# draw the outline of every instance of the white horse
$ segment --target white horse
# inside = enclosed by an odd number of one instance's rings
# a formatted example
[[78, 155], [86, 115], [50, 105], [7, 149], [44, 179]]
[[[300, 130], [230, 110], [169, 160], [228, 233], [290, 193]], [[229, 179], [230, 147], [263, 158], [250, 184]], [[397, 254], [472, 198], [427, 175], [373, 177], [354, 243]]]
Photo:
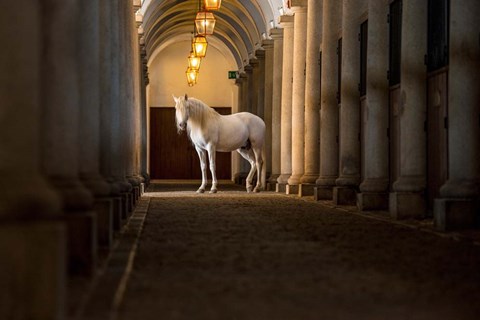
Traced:
[[209, 161], [212, 178], [212, 184], [210, 193], [217, 193], [217, 182], [215, 164], [216, 151], [225, 152], [230, 152], [236, 150], [251, 164], [251, 168], [246, 180], [246, 186], [247, 192], [251, 192], [253, 187], [252, 183], [255, 172], [258, 171], [257, 177], [257, 183], [253, 191], [258, 192], [265, 187], [265, 178], [266, 174], [263, 165], [264, 144], [265, 130], [265, 123], [261, 118], [248, 112], [244, 112], [228, 115], [221, 115], [201, 101], [194, 98], [190, 98], [186, 95], [183, 97], [173, 97], [175, 101], [176, 117], [176, 123], [179, 131], [183, 131], [186, 129], [191, 140], [194, 145], [199, 157], [202, 174], [202, 183], [197, 192], [203, 193], [207, 184], [206, 152], [208, 152]]

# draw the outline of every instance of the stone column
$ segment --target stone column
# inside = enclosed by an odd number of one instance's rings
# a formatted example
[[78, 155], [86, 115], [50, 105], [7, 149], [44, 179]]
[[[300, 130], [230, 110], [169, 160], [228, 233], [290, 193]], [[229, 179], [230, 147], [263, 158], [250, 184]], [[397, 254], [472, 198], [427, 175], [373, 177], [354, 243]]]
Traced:
[[256, 115], [259, 115], [258, 111], [258, 104], [259, 86], [261, 82], [259, 78], [260, 74], [260, 63], [258, 58], [254, 57], [249, 60], [249, 64], [251, 67], [251, 73], [249, 79], [249, 95], [251, 110], [251, 112]]
[[99, 1], [100, 5], [100, 49], [99, 54], [100, 58], [99, 67], [100, 123], [100, 172], [107, 180], [110, 186], [110, 197], [113, 202], [113, 224], [114, 230], [120, 230], [122, 225], [122, 217], [127, 215], [125, 214], [126, 207], [122, 198], [120, 186], [114, 180], [114, 169], [117, 165], [116, 158], [114, 152], [114, 139], [112, 135], [112, 129], [114, 120], [118, 118], [118, 105], [113, 106], [113, 91], [119, 89], [113, 84], [118, 84], [117, 79], [112, 79], [113, 71], [113, 63], [112, 58], [115, 38], [110, 36], [114, 33], [114, 28], [117, 28], [113, 21], [117, 17], [117, 13], [113, 11], [112, 0], [107, 1]]
[[359, 33], [359, 25], [357, 18], [360, 10], [358, 1], [352, 0], [343, 0], [342, 47], [341, 94], [341, 105], [339, 115], [340, 119], [339, 134], [339, 177], [336, 181], [336, 186], [333, 190], [333, 201], [335, 205], [340, 205], [345, 204], [352, 205], [356, 205], [356, 191], [360, 182], [360, 143], [359, 139], [360, 129], [360, 94], [358, 88], [360, 81], [360, 55], [358, 35]]
[[315, 195], [315, 199], [332, 199], [333, 196], [332, 189], [338, 176], [338, 121], [337, 80], [338, 73], [337, 62], [337, 52], [338, 32], [341, 26], [342, 10], [341, 2], [333, 0], [323, 0], [323, 11], [322, 60], [321, 90], [320, 131], [320, 177], [316, 180]]
[[265, 90], [264, 99], [264, 118], [266, 125], [265, 151], [265, 155], [264, 164], [266, 170], [267, 178], [271, 177], [272, 169], [272, 110], [273, 88], [274, 57], [274, 40], [263, 40], [262, 47], [263, 45], [265, 56], [265, 77], [264, 92]]
[[368, 32], [367, 55], [366, 108], [364, 117], [365, 123], [363, 130], [365, 154], [364, 165], [364, 179], [360, 186], [360, 192], [357, 196], [357, 204], [360, 210], [384, 210], [388, 208], [389, 170], [389, 141], [386, 133], [389, 120], [389, 111], [387, 107], [389, 103], [389, 84], [386, 76], [388, 69], [389, 59], [388, 24], [385, 18], [388, 14], [388, 0], [382, 0], [380, 6], [378, 0], [369, 0], [368, 7]]
[[[238, 112], [248, 111], [248, 107], [249, 83], [248, 85], [249, 80], [248, 73], [244, 72], [240, 72], [239, 77], [235, 83], [239, 86], [238, 101]], [[241, 156], [237, 154], [238, 160], [238, 170], [234, 177], [236, 184], [245, 184], [246, 178], [250, 169], [249, 166], [251, 165]], [[251, 71], [249, 66], [245, 66], [244, 69], [246, 71]]]
[[450, 14], [449, 75], [448, 102], [448, 180], [440, 189], [441, 199], [435, 199], [434, 208], [434, 218], [436, 228], [443, 230], [478, 227], [480, 207], [480, 141], [480, 92], [477, 87], [480, 82], [480, 55], [479, 34], [472, 31], [480, 29], [480, 7], [477, 1], [468, 0], [460, 2], [451, 1]]
[[286, 192], [286, 186], [292, 171], [292, 124], [291, 120], [292, 116], [292, 92], [293, 70], [293, 52], [294, 32], [293, 28], [294, 22], [294, 16], [280, 16], [280, 23], [284, 30], [283, 53], [282, 85], [281, 110], [281, 133], [280, 137], [281, 141], [281, 175], [277, 178], [276, 192]]
[[128, 210], [130, 215], [133, 211], [135, 190], [139, 190], [139, 183], [134, 176], [134, 153], [133, 146], [134, 140], [133, 136], [134, 130], [133, 111], [134, 107], [133, 98], [133, 87], [131, 32], [133, 25], [133, 18], [132, 3], [129, 1], [120, 1], [118, 5], [119, 7], [119, 24], [120, 36], [119, 40], [120, 68], [119, 78], [120, 84], [120, 124], [119, 139], [123, 142], [120, 147], [121, 158], [123, 159], [123, 179], [131, 186], [126, 193]]
[[272, 160], [271, 174], [268, 180], [268, 184], [269, 190], [274, 190], [279, 176], [281, 172], [280, 164], [281, 154], [280, 150], [281, 140], [281, 107], [282, 85], [283, 55], [283, 29], [270, 29], [270, 35], [274, 42], [273, 56], [273, 76], [272, 99], [272, 145], [271, 162]]
[[42, 13], [44, 19], [42, 23], [43, 30], [42, 71], [41, 79], [42, 89], [41, 101], [42, 111], [42, 167], [50, 182], [62, 198], [63, 208], [68, 226], [69, 266], [70, 273], [93, 275], [96, 266], [97, 250], [96, 215], [93, 209], [93, 197], [90, 191], [85, 188], [79, 177], [80, 168], [79, 157], [79, 119], [80, 115], [79, 76], [79, 66], [77, 62], [78, 55], [75, 35], [80, 22], [78, 12], [79, 1], [48, 0], [43, 2]]
[[255, 51], [255, 55], [258, 62], [258, 64], [255, 70], [255, 77], [257, 81], [256, 85], [257, 111], [258, 116], [265, 120], [265, 105], [264, 107], [265, 99], [265, 50], [261, 49]]
[[140, 38], [140, 67], [141, 99], [141, 174], [144, 179], [145, 187], [149, 185], [150, 180], [150, 176], [148, 172], [147, 159], [148, 158], [147, 153], [147, 112], [147, 105], [146, 88], [148, 80], [148, 71], [144, 36], [139, 34]]
[[243, 91], [244, 95], [245, 111], [252, 113], [255, 113], [253, 107], [253, 88], [254, 90], [253, 83], [254, 79], [253, 78], [253, 69], [252, 65], [249, 64], [244, 66], [244, 70], [246, 77], [245, 86]]
[[292, 10], [294, 13], [294, 17], [293, 74], [292, 97], [292, 175], [288, 178], [287, 194], [298, 194], [299, 188], [300, 180], [304, 173], [304, 146], [305, 114], [305, 84], [306, 50], [307, 16], [307, 0], [297, 0], [292, 2]]
[[79, 68], [78, 74], [79, 78], [79, 95], [80, 115], [79, 119], [80, 135], [79, 154], [80, 176], [83, 183], [95, 197], [94, 206], [97, 217], [97, 223], [98, 245], [110, 247], [113, 241], [113, 201], [109, 198], [110, 192], [110, 186], [99, 173], [100, 125], [100, 93], [99, 88], [100, 80], [99, 67], [100, 59], [99, 26], [100, 18], [99, 13], [100, 5], [98, 0], [94, 0], [89, 2], [81, 1], [79, 10], [81, 27], [77, 35], [78, 43], [77, 48]]
[[3, 45], [0, 51], [0, 226], [0, 281], [2, 289], [0, 293], [0, 319], [18, 318], [27, 319], [63, 319], [65, 315], [66, 277], [65, 263], [66, 249], [66, 228], [61, 218], [61, 200], [40, 172], [41, 150], [39, 137], [41, 133], [41, 101], [42, 29], [42, 4], [35, 0], [22, 0], [3, 4], [0, 13], [0, 41]]
[[320, 82], [321, 78], [320, 69], [320, 50], [322, 26], [322, 0], [308, 0], [307, 31], [306, 60], [305, 109], [305, 146], [304, 150], [305, 156], [305, 172], [301, 180], [299, 195], [304, 196], [313, 195], [315, 182], [319, 175], [319, 122], [320, 100]]
[[135, 49], [137, 40], [135, 20], [135, 11], [132, 2], [125, 2], [125, 36], [126, 58], [126, 66], [125, 73], [128, 96], [129, 96], [128, 103], [126, 111], [128, 115], [126, 123], [128, 135], [128, 142], [129, 149], [126, 154], [127, 164], [127, 178], [132, 187], [131, 194], [134, 207], [140, 195], [140, 187], [144, 179], [139, 175], [138, 166], [138, 156], [137, 137], [139, 130], [138, 116], [137, 87], [137, 57]]
[[393, 191], [390, 195], [389, 208], [392, 217], [399, 219], [413, 217], [423, 217], [426, 213], [426, 204], [424, 195], [426, 183], [426, 136], [424, 128], [426, 109], [426, 67], [424, 61], [424, 56], [427, 51], [427, 0], [403, 0], [402, 26], [401, 63], [401, 93], [399, 110], [400, 120], [400, 167], [399, 178], [393, 183]]
[[122, 72], [123, 72], [125, 63], [123, 53], [125, 49], [124, 40], [122, 36], [124, 29], [123, 3], [111, 0], [111, 33], [109, 34], [110, 46], [111, 46], [110, 55], [111, 66], [110, 71], [110, 79], [111, 83], [110, 90], [110, 103], [108, 113], [110, 117], [108, 126], [110, 139], [109, 162], [105, 163], [105, 167], [109, 168], [111, 181], [118, 186], [122, 200], [122, 220], [127, 219], [132, 210], [131, 203], [131, 195], [132, 187], [126, 178], [126, 152], [125, 148], [127, 143], [124, 130], [126, 130], [125, 119], [127, 117], [126, 110], [125, 101]]

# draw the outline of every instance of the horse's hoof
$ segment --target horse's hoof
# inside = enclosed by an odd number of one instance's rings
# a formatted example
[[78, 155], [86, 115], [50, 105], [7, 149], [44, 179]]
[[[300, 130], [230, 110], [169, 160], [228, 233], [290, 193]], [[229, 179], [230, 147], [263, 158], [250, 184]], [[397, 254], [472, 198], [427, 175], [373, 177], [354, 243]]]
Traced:
[[260, 188], [254, 188], [253, 192], [255, 193], [259, 193], [260, 192]]
[[205, 189], [199, 189], [195, 192], [198, 193], [204, 193], [205, 191]]
[[209, 193], [212, 194], [217, 193], [217, 189], [212, 189], [212, 191], [211, 189]]
[[252, 187], [247, 187], [246, 189], [247, 193], [251, 193], [252, 191]]

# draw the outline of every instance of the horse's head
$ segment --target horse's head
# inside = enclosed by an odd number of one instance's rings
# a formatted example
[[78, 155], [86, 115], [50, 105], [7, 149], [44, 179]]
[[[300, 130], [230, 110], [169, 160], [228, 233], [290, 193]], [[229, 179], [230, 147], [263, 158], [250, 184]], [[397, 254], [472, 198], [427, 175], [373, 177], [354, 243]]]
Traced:
[[174, 95], [173, 97], [176, 104], [175, 106], [176, 112], [175, 117], [178, 131], [183, 131], [186, 129], [188, 118], [189, 120], [189, 114], [188, 97], [186, 93], [185, 96], [176, 98]]

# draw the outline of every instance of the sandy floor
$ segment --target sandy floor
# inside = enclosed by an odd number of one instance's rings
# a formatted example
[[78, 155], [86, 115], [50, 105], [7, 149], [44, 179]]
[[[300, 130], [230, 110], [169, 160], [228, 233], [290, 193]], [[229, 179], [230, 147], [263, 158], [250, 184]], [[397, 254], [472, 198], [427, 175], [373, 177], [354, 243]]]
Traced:
[[247, 194], [236, 185], [221, 185], [217, 194], [195, 195], [196, 185], [157, 184], [150, 187], [146, 196], [152, 198], [124, 299], [119, 311], [120, 319], [399, 319], [480, 319], [480, 247], [465, 242], [455, 241], [424, 232], [326, 207], [320, 204], [273, 193]]

